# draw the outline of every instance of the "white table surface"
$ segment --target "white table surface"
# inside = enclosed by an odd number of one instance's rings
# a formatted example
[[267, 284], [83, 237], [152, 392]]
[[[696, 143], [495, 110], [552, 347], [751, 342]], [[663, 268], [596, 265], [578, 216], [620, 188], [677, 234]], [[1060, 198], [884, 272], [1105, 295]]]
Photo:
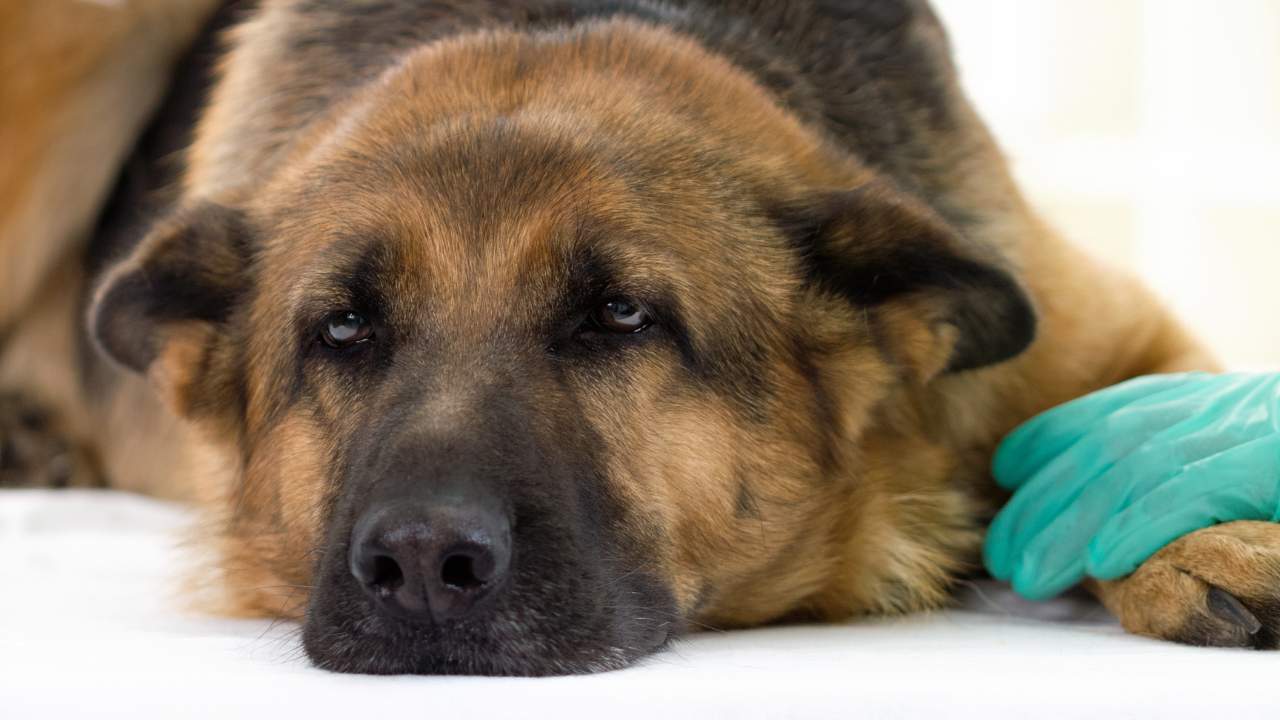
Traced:
[[296, 641], [296, 626], [201, 617], [182, 611], [170, 581], [184, 554], [174, 541], [189, 517], [184, 509], [120, 493], [0, 491], [0, 718], [118, 717], [139, 718], [405, 718], [590, 717], [594, 718], [963, 717], [1189, 717], [1201, 720], [1280, 716], [1280, 653], [1191, 649], [1125, 635], [1100, 607], [1079, 596], [1040, 605], [1020, 601], [995, 584], [982, 583], [966, 591], [961, 609], [898, 620], [695, 635], [635, 668], [596, 676], [542, 679], [343, 676], [310, 668]]

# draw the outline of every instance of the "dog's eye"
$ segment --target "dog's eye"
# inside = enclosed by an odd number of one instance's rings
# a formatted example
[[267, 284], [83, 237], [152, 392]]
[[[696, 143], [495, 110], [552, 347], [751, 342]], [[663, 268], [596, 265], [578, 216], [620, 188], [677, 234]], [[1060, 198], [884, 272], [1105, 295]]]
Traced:
[[637, 302], [624, 298], [617, 298], [606, 302], [597, 307], [593, 314], [593, 321], [603, 330], [614, 333], [625, 334], [640, 332], [652, 324], [652, 319], [649, 313]]
[[371, 339], [373, 335], [373, 328], [370, 322], [363, 316], [357, 313], [349, 311], [341, 311], [330, 314], [326, 319], [321, 334], [322, 340], [329, 346], [335, 348], [345, 348]]

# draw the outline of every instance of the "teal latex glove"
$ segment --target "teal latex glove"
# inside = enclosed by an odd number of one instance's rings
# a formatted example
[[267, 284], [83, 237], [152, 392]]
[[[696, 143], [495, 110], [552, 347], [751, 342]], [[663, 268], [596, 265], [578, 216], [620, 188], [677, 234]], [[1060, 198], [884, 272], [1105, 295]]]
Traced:
[[996, 579], [1011, 581], [1016, 592], [1031, 599], [1047, 599], [1079, 583], [1086, 575], [1107, 581], [1128, 575], [1162, 547], [1185, 534], [1221, 522], [1240, 520], [1280, 520], [1280, 374], [1190, 374], [1147, 376], [1092, 394], [1042, 414], [1014, 431], [998, 448], [992, 470], [997, 483], [1015, 494], [991, 525], [985, 547], [986, 566]]

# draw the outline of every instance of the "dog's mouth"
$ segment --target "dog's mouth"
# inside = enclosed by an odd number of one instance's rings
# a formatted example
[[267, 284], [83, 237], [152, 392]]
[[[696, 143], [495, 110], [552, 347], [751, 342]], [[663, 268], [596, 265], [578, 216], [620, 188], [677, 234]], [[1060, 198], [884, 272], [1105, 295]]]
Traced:
[[664, 648], [674, 636], [669, 626], [644, 628], [648, 637], [635, 644], [612, 642], [608, 632], [555, 634], [528, 627], [520, 618], [496, 619], [486, 626], [390, 629], [373, 617], [349, 623], [308, 622], [304, 630], [304, 648], [316, 667], [341, 673], [512, 676], [548, 676], [597, 673], [622, 669]]
[[448, 431], [424, 431], [415, 420], [422, 403], [406, 400], [403, 417], [384, 409], [393, 420], [357, 437], [335, 483], [337, 494], [325, 520], [325, 540], [312, 576], [315, 589], [309, 598], [303, 632], [303, 646], [315, 665], [340, 672], [390, 674], [557, 675], [596, 672], [624, 667], [664, 646], [681, 625], [675, 596], [658, 570], [657, 528], [629, 513], [599, 469], [598, 444], [578, 422], [559, 429], [555, 443], [528, 430], [548, 423], [516, 389], [492, 390], [471, 420], [460, 420]]
[[[671, 592], [658, 577], [627, 562], [628, 567], [614, 567], [607, 559], [619, 557], [617, 550], [602, 548], [589, 554], [550, 523], [525, 523], [513, 539], [515, 546], [505, 578], [475, 604], [439, 604], [424, 596], [422, 607], [399, 605], [366, 577], [352, 570], [352, 549], [346, 545], [329, 548], [321, 562], [316, 589], [309, 601], [302, 637], [305, 651], [316, 666], [338, 672], [368, 674], [443, 674], [537, 676], [593, 673], [624, 668], [665, 647], [684, 627]], [[477, 580], [476, 576], [459, 579], [455, 561], [445, 560], [441, 581]], [[398, 578], [400, 583], [422, 583], [411, 571]], [[465, 583], [449, 592], [468, 592], [472, 588]]]
[[[422, 674], [524, 676], [586, 674], [622, 669], [667, 646], [682, 626], [659, 596], [615, 606], [602, 604], [593, 609], [581, 602], [512, 603], [473, 619], [436, 624], [419, 623], [386, 617], [359, 599], [321, 592], [310, 606], [303, 632], [303, 644], [309, 658], [317, 667], [338, 672], [365, 674]], [[642, 589], [624, 591], [633, 598], [647, 593]]]

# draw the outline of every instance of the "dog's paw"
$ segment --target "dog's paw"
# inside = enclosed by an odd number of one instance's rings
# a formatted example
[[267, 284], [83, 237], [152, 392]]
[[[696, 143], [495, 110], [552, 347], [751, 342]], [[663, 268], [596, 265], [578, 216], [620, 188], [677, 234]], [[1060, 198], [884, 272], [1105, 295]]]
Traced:
[[1129, 632], [1200, 646], [1276, 649], [1280, 646], [1280, 523], [1242, 521], [1206, 528], [1183, 537], [1158, 552], [1129, 577], [1116, 581], [1099, 583], [1102, 599]]
[[0, 399], [0, 487], [42, 487], [49, 488], [97, 486], [101, 484], [85, 453], [61, 432], [51, 413], [28, 398], [14, 394], [1, 394]]

